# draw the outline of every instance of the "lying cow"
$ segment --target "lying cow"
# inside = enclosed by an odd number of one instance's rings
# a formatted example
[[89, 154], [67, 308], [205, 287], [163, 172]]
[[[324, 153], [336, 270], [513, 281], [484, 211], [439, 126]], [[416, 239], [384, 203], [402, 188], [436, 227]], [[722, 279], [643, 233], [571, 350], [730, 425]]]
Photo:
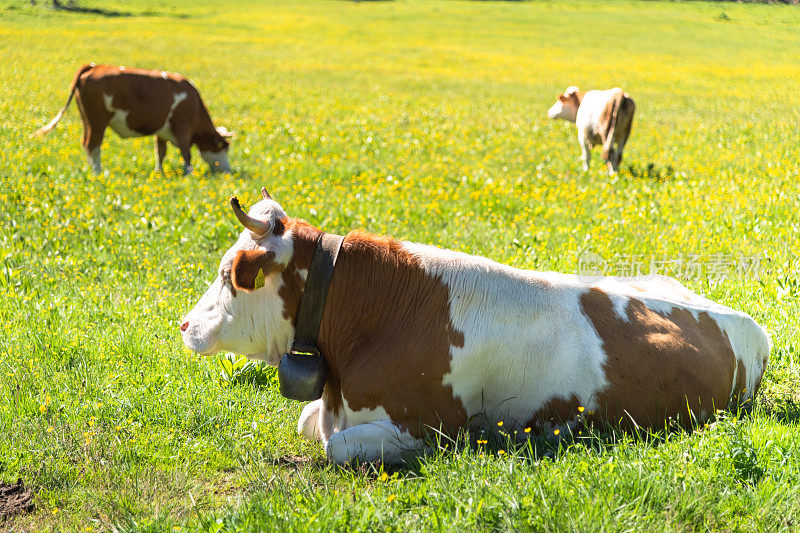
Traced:
[[[406, 451], [420, 450], [429, 427], [453, 436], [461, 428], [497, 429], [499, 420], [510, 433], [567, 433], [585, 420], [624, 428], [639, 427], [663, 429], [670, 417], [687, 426], [704, 420], [731, 401], [749, 400], [757, 391], [771, 350], [766, 332], [748, 315], [707, 300], [668, 277], [631, 280], [603, 278], [588, 284], [575, 275], [519, 270], [481, 257], [359, 232], [347, 233], [333, 271], [317, 343], [330, 368], [322, 397], [304, 407], [297, 430], [307, 438], [321, 440], [331, 461], [346, 462], [354, 458], [398, 462]], [[215, 281], [179, 327], [186, 346], [206, 356], [225, 349], [276, 365], [294, 339], [295, 321], [311, 258], [322, 232], [301, 219], [290, 218], [263, 190], [264, 198], [245, 213], [233, 198], [234, 210], [246, 228], [223, 257]]]
[[229, 137], [234, 135], [222, 127], [215, 129], [208, 112], [196, 88], [189, 80], [178, 74], [157, 70], [128, 69], [120, 66], [98, 65], [92, 63], [83, 66], [74, 77], [66, 104], [50, 123], [35, 132], [38, 137], [49, 133], [57, 124], [67, 109], [74, 95], [84, 124], [83, 145], [93, 171], [98, 174], [102, 171], [100, 149], [108, 125], [122, 138], [152, 135], [156, 136], [156, 171], [161, 172], [168, 141], [178, 147], [184, 161], [184, 173], [191, 174], [191, 145], [197, 145], [203, 158], [213, 171], [230, 172], [228, 160]]
[[553, 119], [559, 118], [576, 123], [584, 171], [588, 170], [593, 145], [602, 145], [602, 155], [606, 163], [610, 175], [616, 174], [622, 159], [622, 153], [630, 133], [635, 107], [634, 101], [620, 87], [604, 91], [594, 90], [583, 93], [574, 85], [561, 94], [548, 112], [549, 117]]

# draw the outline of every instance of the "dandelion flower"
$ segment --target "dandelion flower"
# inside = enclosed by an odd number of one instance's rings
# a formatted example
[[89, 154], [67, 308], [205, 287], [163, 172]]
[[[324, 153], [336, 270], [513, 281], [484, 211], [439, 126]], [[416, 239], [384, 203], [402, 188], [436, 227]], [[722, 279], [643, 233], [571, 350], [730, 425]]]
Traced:
[[557, 435], [561, 432], [560, 431], [559, 429], [555, 429], [553, 433], [555, 434], [553, 435]]
[[502, 449], [498, 450], [498, 455], [504, 455], [506, 452]]
[[579, 406], [578, 409], [579, 412], [582, 413], [584, 412], [585, 408], [583, 406]]
[[531, 432], [531, 428], [530, 427], [526, 427], [524, 430], [525, 433], [529, 433]]
[[387, 473], [385, 472], [383, 472], [380, 477], [380, 480], [384, 482], [388, 480], [389, 477]]
[[390, 503], [397, 497], [393, 494], [390, 494], [387, 498], [387, 502]]
[[496, 424], [500, 427], [504, 426], [503, 425], [503, 421], [500, 421]]
[[39, 409], [42, 413], [46, 412], [47, 408], [45, 405], [40, 405]]

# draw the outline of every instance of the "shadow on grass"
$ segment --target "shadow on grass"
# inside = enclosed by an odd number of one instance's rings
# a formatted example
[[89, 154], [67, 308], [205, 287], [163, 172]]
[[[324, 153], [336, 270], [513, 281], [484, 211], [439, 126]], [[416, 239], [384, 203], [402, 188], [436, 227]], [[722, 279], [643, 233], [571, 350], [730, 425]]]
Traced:
[[670, 165], [665, 166], [660, 166], [652, 162], [650, 162], [645, 165], [635, 164], [637, 163], [628, 164], [625, 166], [627, 170], [633, 178], [646, 179], [653, 181], [669, 181], [675, 178], [675, 169]]
[[[655, 429], [635, 426], [622, 429], [601, 420], [583, 421], [572, 430], [527, 432], [519, 429], [508, 433], [501, 429], [460, 430], [456, 436], [452, 437], [439, 430], [430, 428], [424, 439], [424, 451], [408, 450], [401, 464], [393, 464], [355, 460], [342, 466], [329, 462], [326, 458], [300, 455], [282, 455], [267, 459], [266, 463], [286, 471], [297, 472], [302, 471], [321, 472], [332, 469], [373, 480], [382, 480], [386, 475], [404, 478], [425, 477], [430, 464], [459, 455], [468, 461], [488, 457], [509, 457], [531, 463], [557, 459], [566, 454], [577, 452], [605, 453], [621, 445], [635, 443], [656, 448], [675, 439], [687, 437], [698, 431], [705, 431], [714, 423], [732, 419], [735, 423], [722, 425], [724, 431], [732, 432], [729, 440], [731, 456], [748, 459], [739, 461], [743, 480], [750, 482], [760, 479], [757, 461], [751, 457], [754, 447], [747, 440], [738, 421], [745, 419], [755, 412], [774, 418], [781, 423], [795, 424], [800, 422], [800, 405], [790, 398], [779, 402], [771, 398], [759, 401], [754, 407], [749, 401], [740, 406], [734, 403], [702, 422], [694, 420], [684, 421], [672, 419], [665, 423], [663, 428]], [[240, 463], [244, 467], [261, 462], [254, 457]], [[268, 478], [264, 472], [259, 472], [252, 480]], [[250, 455], [252, 451], [246, 450], [243, 455]]]
[[[81, 6], [73, 0], [68, 0], [66, 3], [59, 0], [51, 0], [48, 5], [57, 12], [97, 15], [110, 18], [121, 17], [152, 17], [161, 16], [177, 18], [190, 18], [190, 15], [183, 13], [165, 13], [154, 11], [133, 12]], [[30, 0], [33, 7], [37, 4], [36, 0]]]
[[793, 397], [787, 395], [787, 397], [778, 399], [770, 397], [759, 399], [756, 406], [767, 416], [782, 424], [792, 425], [800, 424], [800, 406]]
[[[375, 466], [376, 471], [405, 474], [412, 476], [423, 475], [426, 462], [437, 460], [446, 454], [475, 454], [479, 458], [485, 455], [497, 457], [506, 456], [525, 461], [536, 462], [554, 460], [568, 453], [588, 451], [601, 454], [620, 445], [634, 442], [655, 448], [676, 438], [682, 438], [707, 429], [709, 425], [727, 418], [742, 419], [750, 416], [753, 409], [746, 406], [733, 406], [729, 409], [721, 410], [704, 422], [671, 420], [659, 429], [632, 427], [621, 429], [604, 421], [582, 422], [572, 430], [533, 433], [529, 437], [518, 430], [510, 434], [500, 431], [461, 431], [456, 438], [447, 437], [437, 431], [432, 431], [426, 440], [426, 453], [410, 454], [405, 465], [387, 467]], [[800, 409], [795, 405], [788, 414], [782, 409], [781, 421], [800, 419]]]

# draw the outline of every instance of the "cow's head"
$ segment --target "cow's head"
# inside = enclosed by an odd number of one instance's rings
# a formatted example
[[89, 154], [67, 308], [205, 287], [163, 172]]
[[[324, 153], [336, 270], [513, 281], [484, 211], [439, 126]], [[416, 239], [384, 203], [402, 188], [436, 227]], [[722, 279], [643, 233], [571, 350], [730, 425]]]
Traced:
[[575, 122], [582, 95], [577, 86], [569, 86], [564, 93], [559, 95], [557, 101], [548, 109], [548, 116], [552, 119], [556, 119], [560, 118], [571, 122]]
[[292, 321], [285, 316], [284, 294], [280, 293], [285, 284], [282, 273], [291, 260], [294, 246], [291, 231], [286, 231], [287, 215], [262, 187], [263, 199], [251, 207], [248, 214], [242, 210], [236, 197], [231, 199], [231, 205], [236, 216], [245, 228], [236, 242], [224, 255], [219, 266], [217, 277], [192, 310], [184, 317], [181, 329], [183, 341], [191, 349], [203, 355], [210, 355], [220, 351], [229, 351], [269, 362], [275, 366], [291, 344], [294, 332]]
[[201, 156], [208, 165], [212, 172], [231, 172], [228, 159], [228, 152], [230, 144], [228, 139], [235, 136], [235, 132], [229, 132], [225, 127], [219, 127], [215, 130], [197, 136], [194, 140], [200, 151]]

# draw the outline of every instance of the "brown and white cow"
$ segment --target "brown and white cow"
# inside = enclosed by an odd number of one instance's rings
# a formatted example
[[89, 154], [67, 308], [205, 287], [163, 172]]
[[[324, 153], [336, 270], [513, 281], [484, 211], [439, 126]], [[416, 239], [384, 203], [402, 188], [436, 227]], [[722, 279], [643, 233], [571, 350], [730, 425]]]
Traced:
[[[670, 417], [685, 425], [703, 421], [732, 400], [750, 400], [758, 389], [771, 350], [766, 333], [750, 316], [705, 299], [668, 277], [628, 280], [597, 278], [590, 283], [575, 275], [521, 270], [468, 254], [352, 231], [345, 237], [333, 274], [317, 342], [330, 368], [322, 398], [305, 406], [297, 430], [310, 439], [321, 440], [331, 461], [345, 462], [355, 458], [398, 462], [405, 452], [421, 449], [429, 427], [453, 436], [461, 427], [491, 429], [501, 420], [506, 431], [520, 435], [530, 426], [537, 433], [568, 432], [584, 419], [623, 428], [640, 427], [663, 429]], [[295, 320], [312, 254], [321, 231], [300, 219], [292, 218], [263, 190], [264, 198], [239, 216], [246, 228], [222, 258], [216, 279], [179, 327], [186, 346], [201, 354], [232, 351], [276, 365], [293, 340]]]
[[84, 125], [83, 143], [90, 165], [95, 173], [101, 173], [101, 146], [106, 128], [110, 126], [121, 138], [155, 135], [156, 139], [156, 171], [161, 172], [168, 141], [178, 147], [184, 161], [184, 173], [191, 174], [191, 145], [197, 145], [201, 155], [212, 171], [230, 172], [228, 160], [229, 137], [234, 134], [222, 127], [215, 129], [207, 109], [194, 85], [180, 74], [156, 70], [146, 70], [90, 63], [80, 68], [74, 77], [66, 104], [50, 123], [35, 132], [38, 137], [49, 133], [57, 124], [67, 109], [74, 94]]
[[583, 169], [588, 171], [592, 146], [602, 145], [602, 155], [606, 163], [610, 176], [617, 172], [622, 159], [622, 153], [630, 133], [635, 109], [634, 101], [620, 87], [603, 91], [597, 90], [582, 92], [576, 86], [570, 86], [548, 110], [549, 117], [553, 119], [560, 118], [575, 123], [577, 127]]

